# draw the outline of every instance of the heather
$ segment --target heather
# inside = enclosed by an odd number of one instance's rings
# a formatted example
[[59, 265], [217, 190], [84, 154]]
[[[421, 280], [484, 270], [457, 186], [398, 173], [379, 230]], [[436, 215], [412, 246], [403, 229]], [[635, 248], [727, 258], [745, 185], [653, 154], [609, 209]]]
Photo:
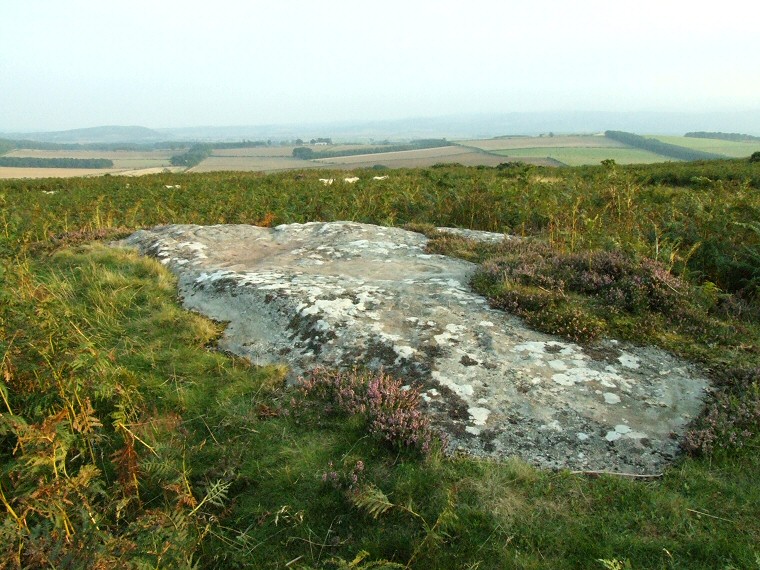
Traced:
[[[758, 284], [760, 280], [760, 163], [736, 160], [698, 163], [546, 169], [524, 166], [496, 169], [444, 165], [431, 169], [390, 171], [390, 178], [370, 186], [370, 170], [353, 186], [322, 186], [317, 179], [337, 172], [166, 174], [131, 179], [116, 177], [0, 181], [0, 567], [119, 568], [607, 568], [752, 568], [758, 566], [759, 430]], [[427, 426], [413, 382], [374, 371], [316, 371], [297, 389], [286, 387], [284, 367], [262, 367], [212, 350], [223, 326], [179, 309], [174, 280], [160, 264], [102, 244], [140, 227], [164, 223], [281, 223], [341, 219], [413, 227], [454, 226], [510, 233], [521, 238], [496, 247], [456, 239], [433, 239], [431, 250], [460, 256], [479, 264], [472, 284], [497, 307], [514, 313], [539, 328], [587, 343], [608, 335], [668, 349], [706, 366], [716, 387], [683, 444], [685, 452], [661, 477], [641, 480], [604, 475], [541, 471], [514, 459], [492, 463], [444, 452]]]
[[310, 377], [300, 380], [298, 387], [298, 399], [293, 399], [294, 414], [299, 415], [306, 413], [306, 409], [317, 416], [336, 414], [358, 417], [365, 423], [365, 429], [376, 438], [394, 447], [415, 450], [423, 454], [428, 453], [435, 436], [428, 419], [422, 411], [420, 404], [421, 398], [419, 386], [403, 386], [401, 381], [381, 371], [374, 373], [354, 371], [346, 372], [340, 371], [314, 370]]

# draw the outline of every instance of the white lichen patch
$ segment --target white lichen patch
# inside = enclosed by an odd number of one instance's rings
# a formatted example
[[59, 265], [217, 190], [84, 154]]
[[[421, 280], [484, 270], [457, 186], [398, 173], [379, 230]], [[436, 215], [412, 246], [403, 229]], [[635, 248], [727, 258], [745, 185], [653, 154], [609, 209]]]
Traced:
[[410, 346], [402, 345], [394, 345], [393, 350], [397, 353], [399, 358], [404, 359], [411, 359], [417, 351]]
[[555, 359], [549, 361], [547, 363], [552, 370], [563, 371], [568, 370], [568, 364], [563, 360]]
[[546, 424], [541, 425], [540, 429], [545, 430], [551, 430], [556, 432], [560, 432], [564, 431], [564, 430], [559, 421], [555, 419], [550, 422]]
[[609, 442], [613, 442], [619, 440], [622, 436], [622, 434], [614, 430], [608, 431], [604, 438]]
[[610, 404], [612, 405], [617, 404], [621, 402], [621, 398], [617, 394], [608, 392], [604, 392], [606, 393], [603, 393], [603, 397], [606, 404]]
[[481, 426], [485, 425], [488, 418], [492, 410], [482, 407], [469, 407], [468, 411], [472, 424], [477, 426]]
[[542, 341], [530, 341], [528, 342], [524, 342], [513, 347], [512, 350], [515, 352], [528, 352], [532, 354], [539, 355], [546, 354], [546, 343]]
[[472, 385], [468, 384], [461, 384], [454, 381], [453, 380], [437, 371], [432, 371], [430, 376], [441, 385], [449, 389], [457, 395], [463, 398], [467, 399], [474, 394], [474, 389]]
[[640, 365], [639, 363], [639, 359], [635, 356], [624, 351], [618, 358], [618, 360], [622, 366], [631, 369], [638, 369]]

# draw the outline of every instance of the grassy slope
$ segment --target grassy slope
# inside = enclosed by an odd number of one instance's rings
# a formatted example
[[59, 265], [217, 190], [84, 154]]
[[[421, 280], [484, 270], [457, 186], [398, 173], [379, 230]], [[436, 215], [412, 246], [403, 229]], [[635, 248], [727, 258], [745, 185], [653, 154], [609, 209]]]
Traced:
[[702, 151], [720, 154], [734, 158], [748, 157], [754, 152], [760, 150], [760, 142], [742, 142], [691, 137], [663, 136], [649, 136], [663, 142]]
[[[58, 406], [92, 397], [101, 428], [71, 432], [71, 452], [58, 461], [69, 473], [55, 475], [52, 462], [25, 463], [23, 459], [46, 457], [46, 446], [13, 455], [14, 439], [0, 430], [1, 485], [16, 517], [23, 513], [42, 535], [112, 566], [139, 562], [166, 567], [188, 567], [193, 557], [202, 567], [259, 568], [323, 566], [334, 556], [348, 560], [364, 548], [372, 559], [387, 559], [421, 568], [603, 568], [598, 559], [627, 559], [634, 568], [755, 568], [760, 538], [757, 437], [699, 459], [685, 458], [656, 481], [632, 481], [604, 476], [598, 478], [538, 471], [515, 460], [501, 463], [445, 458], [435, 451], [427, 459], [374, 442], [357, 419], [283, 415], [291, 396], [280, 388], [281, 370], [256, 368], [205, 349], [219, 328], [176, 307], [173, 280], [159, 264], [122, 252], [74, 245], [118, 226], [134, 227], [171, 221], [205, 223], [351, 219], [384, 223], [422, 222], [524, 232], [542, 236], [563, 251], [619, 245], [666, 261], [680, 272], [697, 257], [686, 240], [692, 230], [716, 252], [723, 238], [751, 247], [753, 234], [732, 222], [757, 220], [757, 184], [737, 163], [732, 172], [741, 180], [706, 187], [698, 180], [692, 188], [659, 188], [636, 181], [657, 175], [658, 170], [570, 170], [553, 172], [549, 183], [525, 170], [510, 172], [454, 168], [399, 172], [383, 185], [336, 190], [319, 185], [316, 172], [297, 182], [290, 175], [165, 175], [139, 179], [11, 181], [0, 183], [0, 254], [3, 259], [2, 345], [5, 394], [10, 408], [33, 425], [56, 417]], [[84, 493], [65, 508], [73, 526], [40, 512], [42, 508], [14, 476], [45, 480], [53, 501], [76, 497], [59, 484], [81, 474], [90, 443], [103, 451], [94, 457], [106, 495]], [[366, 466], [364, 481], [378, 486], [395, 506], [376, 519], [353, 503], [342, 487], [322, 482], [325, 472], [349, 473], [360, 459]], [[23, 542], [26, 556], [45, 550], [46, 540], [28, 540], [7, 507], [1, 532], [7, 549]], [[732, 365], [757, 365], [756, 336], [747, 347], [721, 348], [719, 358]], [[131, 445], [137, 455], [140, 488], [129, 490], [129, 462], [108, 460]], [[97, 512], [98, 532], [94, 531], [87, 514], [71, 506], [83, 504]], [[693, 166], [683, 177], [717, 178]], [[65, 391], [44, 389], [54, 377], [64, 381]], [[711, 271], [707, 257], [688, 271]], [[51, 234], [55, 247], [75, 246], [48, 256]], [[222, 494], [212, 495], [216, 481], [227, 486]], [[131, 415], [126, 421], [115, 412], [124, 407]], [[179, 183], [183, 189], [167, 191], [164, 185]]]
[[631, 148], [602, 136], [583, 135], [583, 136], [533, 137], [522, 137], [473, 141], [461, 141], [461, 145], [484, 150], [495, 155], [520, 159], [533, 158], [551, 158], [569, 166], [596, 165], [607, 159], [612, 159], [621, 164], [642, 164], [666, 161], [666, 157], [644, 150]]
[[620, 164], [641, 164], [663, 162], [663, 157], [654, 153], [640, 149], [626, 148], [571, 148], [540, 147], [538, 148], [526, 148], [491, 151], [497, 154], [512, 158], [535, 157], [549, 157], [570, 166], [576, 166], [598, 164], [607, 159], [611, 159]]

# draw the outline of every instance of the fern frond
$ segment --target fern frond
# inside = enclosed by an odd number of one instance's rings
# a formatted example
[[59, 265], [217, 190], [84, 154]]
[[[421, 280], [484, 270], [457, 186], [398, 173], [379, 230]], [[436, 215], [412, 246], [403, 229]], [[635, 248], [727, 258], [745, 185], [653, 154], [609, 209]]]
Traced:
[[376, 519], [383, 514], [395, 506], [388, 498], [382, 490], [372, 484], [366, 484], [351, 495], [351, 501], [355, 506], [368, 512], [372, 517]]
[[227, 494], [232, 482], [223, 482], [222, 480], [218, 480], [210, 485], [204, 499], [207, 502], [218, 507], [223, 507], [225, 502], [227, 499]]

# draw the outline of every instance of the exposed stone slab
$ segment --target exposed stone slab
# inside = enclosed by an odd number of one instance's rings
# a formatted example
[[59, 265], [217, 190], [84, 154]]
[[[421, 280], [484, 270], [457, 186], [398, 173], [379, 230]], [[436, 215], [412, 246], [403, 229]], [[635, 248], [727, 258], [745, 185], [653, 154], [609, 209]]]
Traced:
[[[676, 454], [680, 433], [701, 408], [708, 380], [691, 365], [660, 350], [607, 341], [589, 348], [528, 329], [519, 319], [489, 307], [485, 299], [471, 291], [467, 283], [475, 268], [470, 262], [425, 253], [426, 237], [409, 231], [347, 222], [281, 225], [273, 229], [242, 225], [199, 226], [172, 225], [137, 232], [123, 242], [157, 258], [179, 276], [179, 290], [184, 306], [217, 320], [229, 322], [219, 347], [261, 364], [288, 362], [293, 380], [316, 366], [351, 367], [358, 364], [387, 370], [422, 385], [424, 399], [435, 424], [448, 433], [452, 446], [477, 455], [499, 457], [515, 455], [543, 467], [652, 473], [661, 470]], [[505, 239], [496, 233], [488, 239]]]

